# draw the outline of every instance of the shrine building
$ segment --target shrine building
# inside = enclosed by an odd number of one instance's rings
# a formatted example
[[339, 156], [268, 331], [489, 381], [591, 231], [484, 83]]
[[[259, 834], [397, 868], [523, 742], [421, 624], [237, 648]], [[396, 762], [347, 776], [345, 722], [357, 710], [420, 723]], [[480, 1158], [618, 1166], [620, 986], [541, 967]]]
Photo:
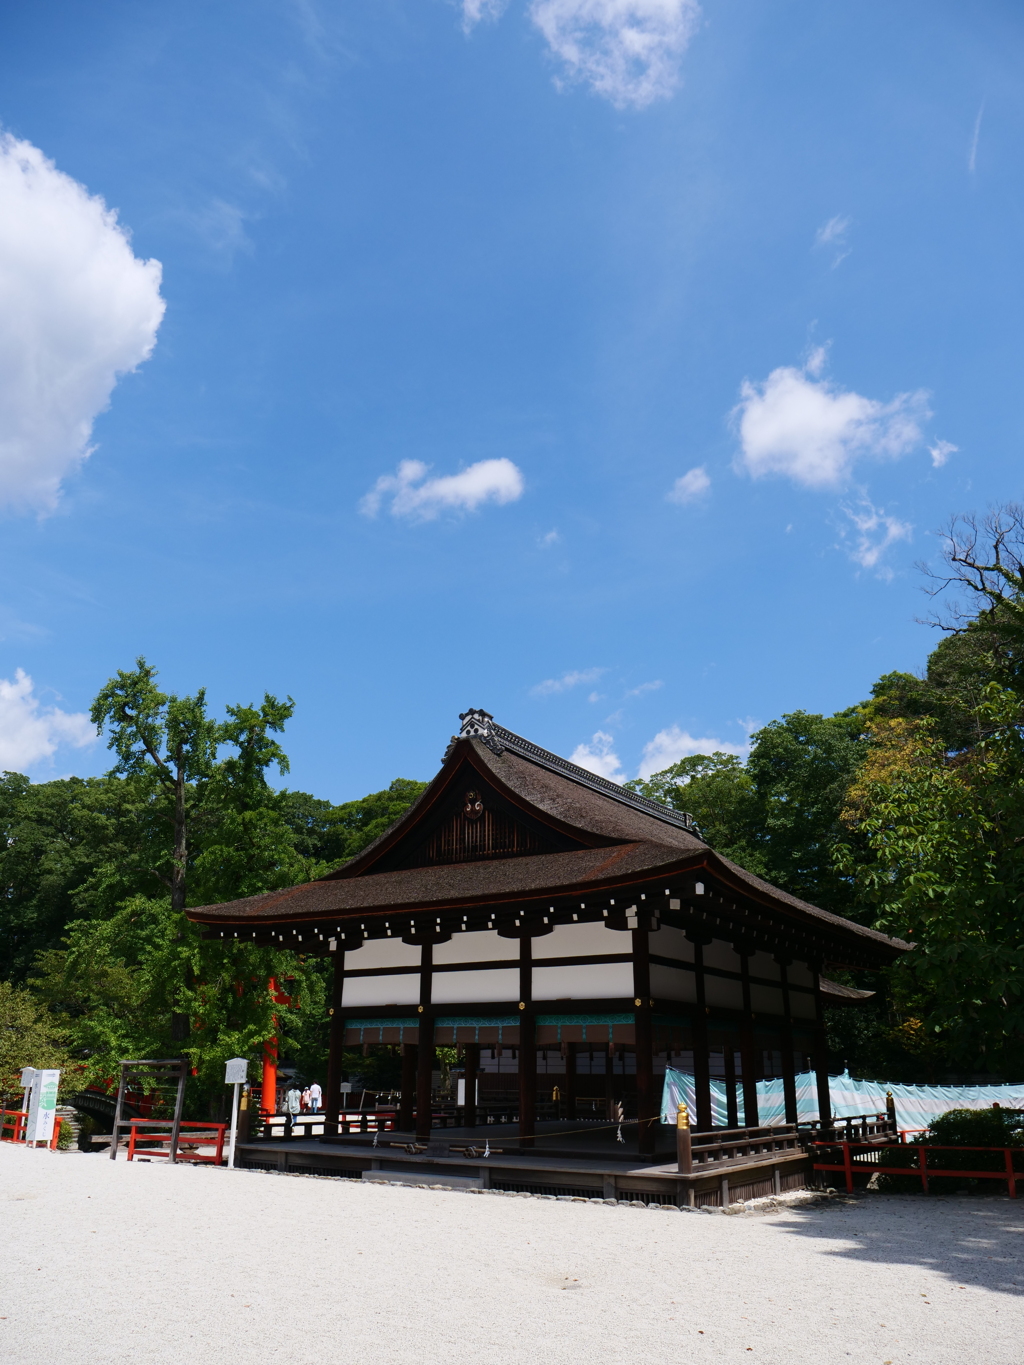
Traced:
[[325, 1133], [337, 1134], [343, 1048], [384, 1044], [402, 1048], [403, 1081], [396, 1129], [429, 1138], [436, 1046], [457, 1047], [463, 1080], [459, 1122], [469, 1130], [501, 1107], [517, 1120], [519, 1145], [529, 1144], [551, 1123], [624, 1116], [640, 1160], [656, 1158], [663, 1073], [668, 1065], [694, 1076], [696, 1131], [712, 1129], [711, 1078], [725, 1085], [729, 1128], [757, 1128], [757, 1080], [782, 1078], [788, 1123], [797, 1123], [795, 1075], [815, 1069], [820, 1117], [830, 1119], [823, 1009], [869, 995], [826, 979], [832, 969], [878, 969], [894, 961], [908, 945], [796, 898], [746, 871], [708, 846], [692, 818], [602, 778], [504, 729], [483, 710], [469, 710], [431, 785], [402, 817], [352, 861], [316, 882], [187, 911], [206, 934], [332, 955], [334, 965]]

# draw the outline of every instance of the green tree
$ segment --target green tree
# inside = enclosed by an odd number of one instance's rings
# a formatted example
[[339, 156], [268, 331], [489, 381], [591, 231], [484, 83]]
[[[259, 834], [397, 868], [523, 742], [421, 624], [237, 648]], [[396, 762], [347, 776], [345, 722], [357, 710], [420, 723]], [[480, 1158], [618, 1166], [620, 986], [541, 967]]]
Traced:
[[20, 1089], [20, 1070], [29, 1066], [41, 1069], [61, 1069], [62, 1090], [70, 1082], [73, 1066], [67, 1050], [67, 1034], [42, 1001], [29, 990], [17, 987], [9, 982], [0, 981], [0, 1108], [4, 1099]]
[[903, 989], [923, 1002], [923, 1026], [963, 1067], [1018, 1070], [1024, 1023], [1024, 804], [1021, 791], [1022, 745], [1020, 706], [1012, 694], [992, 683], [985, 706], [985, 724], [995, 732], [966, 756], [950, 757], [933, 721], [890, 720], [873, 726], [871, 752], [851, 790], [845, 817], [869, 854], [846, 859], [865, 900], [874, 907], [876, 927], [915, 943], [915, 950], [894, 967], [895, 982], [909, 975]]
[[[167, 901], [134, 896], [107, 919], [75, 921], [69, 928], [62, 949], [41, 953], [31, 985], [62, 1025], [73, 1050], [82, 1060], [83, 1083], [106, 1084], [123, 1057], [185, 1055], [195, 1072], [190, 1083], [190, 1112], [198, 1114], [223, 1097], [223, 1064], [230, 1056], [260, 1057], [264, 1040], [276, 1033], [285, 1052], [301, 1031], [304, 1016], [324, 1014], [323, 977], [317, 966], [288, 951], [255, 946], [238, 939], [205, 940], [197, 927], [176, 917]], [[272, 977], [287, 985], [292, 1004], [283, 1007], [272, 999], [267, 983]], [[176, 1020], [185, 1016], [190, 1026], [184, 1040], [179, 1036]]]
[[646, 781], [639, 779], [627, 782], [626, 786], [673, 809], [690, 813], [711, 847], [750, 871], [764, 876], [766, 870], [762, 854], [756, 845], [760, 816], [758, 799], [750, 773], [737, 756], [717, 751], [709, 755], [687, 756], [670, 767], [654, 774]]
[[712, 848], [783, 889], [840, 914], [853, 909], [854, 887], [851, 878], [836, 868], [832, 852], [845, 833], [839, 820], [848, 787], [866, 748], [863, 719], [856, 709], [830, 717], [797, 711], [768, 724], [752, 736], [752, 749], [746, 764], [726, 753], [690, 756], [647, 780], [626, 784], [677, 809], [691, 812]]
[[200, 785], [210, 776], [215, 760], [219, 726], [206, 715], [205, 688], [189, 698], [161, 692], [155, 684], [156, 672], [140, 655], [134, 671], [119, 671], [97, 695], [90, 716], [96, 726], [109, 728], [108, 745], [119, 757], [112, 773], [136, 779], [140, 787], [155, 796], [154, 804], [174, 832], [168, 854], [154, 871], [168, 887], [172, 912], [181, 913], [185, 908], [188, 859], [189, 818], [199, 799]]
[[277, 808], [294, 833], [298, 852], [304, 857], [323, 866], [323, 871], [332, 870], [357, 855], [401, 816], [426, 789], [428, 783], [407, 779], [395, 779], [386, 789], [337, 806], [303, 792], [285, 791], [279, 794]]

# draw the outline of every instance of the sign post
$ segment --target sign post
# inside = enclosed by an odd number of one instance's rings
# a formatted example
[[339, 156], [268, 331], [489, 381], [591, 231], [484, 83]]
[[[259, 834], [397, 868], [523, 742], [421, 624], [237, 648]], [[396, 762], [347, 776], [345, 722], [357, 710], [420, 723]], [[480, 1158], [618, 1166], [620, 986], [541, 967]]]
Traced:
[[52, 1137], [55, 1123], [60, 1070], [54, 1069], [37, 1069], [32, 1071], [28, 1108], [28, 1117], [25, 1140], [28, 1145], [40, 1142], [48, 1143]]
[[234, 1168], [235, 1150], [238, 1119], [239, 1094], [240, 1086], [247, 1083], [247, 1076], [248, 1060], [243, 1058], [235, 1058], [226, 1061], [225, 1083], [233, 1086], [232, 1114], [228, 1161], [229, 1170]]

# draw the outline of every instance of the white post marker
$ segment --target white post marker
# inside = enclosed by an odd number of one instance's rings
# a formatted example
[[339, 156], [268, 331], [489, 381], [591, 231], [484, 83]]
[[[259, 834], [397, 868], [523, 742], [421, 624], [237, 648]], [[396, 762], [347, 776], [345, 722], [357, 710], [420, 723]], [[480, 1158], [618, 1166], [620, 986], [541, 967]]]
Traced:
[[23, 1098], [21, 1111], [24, 1116], [21, 1126], [21, 1140], [25, 1142], [27, 1134], [27, 1119], [31, 1093], [37, 1073], [34, 1067], [26, 1067], [21, 1070], [21, 1083], [23, 1090]]
[[248, 1060], [243, 1058], [235, 1058], [226, 1061], [225, 1083], [233, 1086], [232, 1118], [229, 1147], [228, 1164], [229, 1169], [234, 1167], [235, 1152], [240, 1086], [247, 1082]]

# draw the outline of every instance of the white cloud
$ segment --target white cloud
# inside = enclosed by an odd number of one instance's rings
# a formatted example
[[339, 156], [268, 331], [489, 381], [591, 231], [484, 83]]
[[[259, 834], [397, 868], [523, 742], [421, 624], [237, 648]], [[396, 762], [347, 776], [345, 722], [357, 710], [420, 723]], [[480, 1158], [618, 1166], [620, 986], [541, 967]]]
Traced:
[[655, 680], [641, 684], [625, 693], [626, 697], [637, 697], [659, 689], [663, 686], [662, 680]]
[[80, 749], [96, 741], [98, 733], [85, 713], [67, 713], [55, 707], [43, 708], [34, 693], [34, 682], [23, 670], [17, 669], [14, 680], [0, 679], [0, 770], [23, 772], [45, 759], [50, 759], [60, 745], [68, 744]]
[[761, 385], [743, 381], [741, 399], [733, 413], [742, 446], [736, 465], [755, 478], [781, 474], [808, 488], [834, 487], [845, 482], [857, 458], [898, 458], [922, 441], [921, 425], [930, 415], [925, 391], [899, 394], [887, 404], [839, 388], [827, 380], [816, 378], [825, 364], [825, 348], [816, 348], [804, 368], [779, 367]]
[[945, 440], [938, 440], [934, 445], [927, 447], [932, 459], [933, 467], [939, 468], [946, 464], [950, 455], [957, 452], [959, 448], [955, 445]]
[[984, 101], [980, 106], [976, 118], [970, 148], [968, 160], [968, 167], [969, 173], [974, 174], [976, 170], [978, 146], [979, 145], [980, 131], [984, 110]]
[[715, 752], [745, 756], [749, 750], [749, 745], [738, 745], [715, 738], [707, 737], [695, 738], [675, 724], [656, 734], [644, 747], [642, 760], [637, 775], [644, 779], [671, 766], [685, 757], [701, 754], [709, 755]]
[[486, 502], [504, 504], [517, 500], [524, 491], [523, 477], [517, 466], [506, 457], [477, 462], [457, 474], [427, 479], [429, 466], [418, 460], [403, 460], [394, 475], [382, 476], [360, 502], [360, 510], [369, 517], [376, 516], [384, 500], [390, 495], [390, 511], [393, 516], [423, 521], [436, 518], [443, 510], [473, 511]]
[[850, 220], [847, 216], [836, 215], [823, 225], [816, 234], [815, 240], [818, 245], [826, 245], [843, 241], [850, 224]]
[[560, 542], [561, 537], [557, 529], [552, 529], [539, 538], [537, 543], [540, 548], [548, 548]]
[[[844, 506], [842, 510], [852, 523], [857, 533], [853, 543], [848, 549], [851, 558], [865, 569], [876, 569], [883, 555], [896, 542], [912, 539], [912, 524], [885, 514], [884, 509], [876, 508], [869, 500], [863, 499], [857, 507]], [[883, 578], [892, 578], [891, 570], [882, 568], [879, 572]]]
[[135, 258], [128, 235], [102, 200], [60, 171], [32, 144], [4, 134], [0, 139], [0, 506], [46, 512], [55, 507], [62, 481], [89, 455], [93, 421], [106, 407], [118, 376], [133, 370], [151, 354], [165, 306], [160, 296], [161, 264]]
[[620, 783], [625, 780], [618, 755], [613, 751], [614, 738], [605, 731], [596, 731], [589, 744], [579, 744], [571, 756], [571, 762], [598, 775]]
[[815, 245], [819, 247], [832, 247], [836, 250], [831, 263], [834, 270], [850, 253], [850, 249], [847, 244], [847, 234], [851, 221], [847, 216], [837, 215], [832, 218], [819, 229], [815, 236]]
[[571, 689], [581, 684], [596, 682], [607, 670], [603, 668], [593, 668], [586, 670], [568, 672], [556, 679], [547, 679], [536, 685], [531, 690], [531, 695], [540, 696], [557, 694]]
[[580, 80], [618, 107], [642, 108], [657, 99], [669, 97], [679, 84], [679, 62], [699, 24], [702, 14], [697, 0], [532, 0], [529, 13], [555, 55], [566, 66], [569, 80]]
[[667, 495], [667, 500], [677, 504], [684, 505], [697, 499], [710, 489], [711, 481], [703, 465], [692, 469], [676, 480], [672, 488]]
[[485, 20], [496, 21], [501, 15], [506, 7], [507, 0], [462, 0], [462, 21], [464, 31], [468, 33], [480, 22]]

